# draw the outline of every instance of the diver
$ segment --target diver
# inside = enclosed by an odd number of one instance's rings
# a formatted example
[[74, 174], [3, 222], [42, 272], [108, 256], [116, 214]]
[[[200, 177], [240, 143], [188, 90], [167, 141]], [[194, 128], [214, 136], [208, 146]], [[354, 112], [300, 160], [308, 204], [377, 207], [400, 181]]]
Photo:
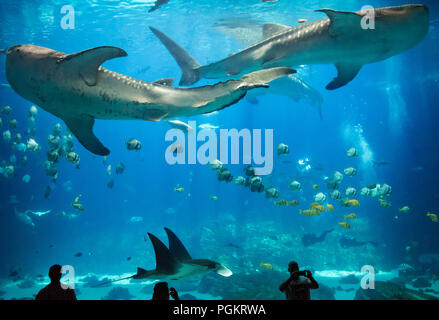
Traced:
[[302, 240], [303, 246], [306, 247], [313, 245], [317, 243], [323, 242], [328, 234], [334, 231], [334, 229], [333, 228], [323, 232], [320, 236], [318, 236], [314, 234], [304, 234], [301, 240]]
[[175, 300], [179, 300], [178, 292], [177, 292], [175, 288], [172, 288], [168, 289], [168, 283], [166, 282], [158, 282], [154, 287], [154, 291], [153, 295], [152, 300], [170, 300], [169, 297], [170, 296]]
[[375, 247], [378, 247], [378, 243], [377, 243], [373, 241], [359, 241], [354, 238], [354, 237], [346, 235], [342, 235], [339, 240], [339, 242], [342, 248], [344, 249], [352, 247], [357, 247], [362, 246], [368, 244], [370, 244]]
[[285, 293], [287, 300], [310, 300], [310, 289], [318, 289], [319, 285], [313, 277], [311, 271], [307, 270], [299, 271], [299, 267], [297, 262], [293, 261], [289, 263], [288, 271], [290, 272], [290, 277], [284, 282], [280, 285], [279, 290]]
[[61, 284], [60, 280], [62, 276], [62, 266], [57, 264], [50, 267], [49, 272], [49, 277], [51, 281], [46, 287], [39, 291], [36, 297], [36, 300], [77, 300], [75, 292], [69, 285]]

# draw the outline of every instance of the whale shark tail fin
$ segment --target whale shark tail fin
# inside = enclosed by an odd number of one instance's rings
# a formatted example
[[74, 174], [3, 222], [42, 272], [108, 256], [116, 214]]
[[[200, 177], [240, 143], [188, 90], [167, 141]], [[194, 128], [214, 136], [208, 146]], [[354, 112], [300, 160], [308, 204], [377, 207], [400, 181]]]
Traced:
[[236, 89], [242, 89], [247, 90], [260, 87], [267, 88], [269, 87], [268, 83], [278, 78], [291, 74], [296, 73], [296, 70], [290, 68], [284, 67], [277, 67], [273, 68], [259, 70], [242, 76], [240, 80], [241, 84]]
[[199, 70], [198, 70], [201, 66], [188, 52], [173, 40], [166, 35], [164, 33], [153, 27], [149, 27], [154, 34], [163, 44], [168, 50], [174, 58], [182, 70], [182, 76], [180, 80], [179, 85], [185, 85], [183, 86], [191, 85], [197, 82], [201, 77]]

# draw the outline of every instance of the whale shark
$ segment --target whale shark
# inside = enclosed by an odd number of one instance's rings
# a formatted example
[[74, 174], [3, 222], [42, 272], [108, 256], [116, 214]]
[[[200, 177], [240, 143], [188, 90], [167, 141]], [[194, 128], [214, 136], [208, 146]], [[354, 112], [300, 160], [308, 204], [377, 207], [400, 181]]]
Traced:
[[151, 233], [147, 233], [153, 246], [156, 258], [156, 268], [153, 270], [146, 270], [142, 268], [137, 268], [137, 273], [131, 276], [99, 284], [98, 286], [100, 286], [110, 282], [115, 282], [128, 279], [141, 279], [164, 280], [177, 280], [207, 273], [212, 271], [222, 276], [227, 277], [232, 276], [232, 271], [218, 262], [206, 259], [192, 259], [192, 258], [185, 247], [175, 233], [168, 228], [165, 227], [169, 243], [169, 248], [166, 247], [164, 243]]
[[202, 65], [178, 44], [156, 28], [150, 27], [151, 30], [170, 52], [182, 70], [180, 85], [192, 85], [202, 78], [211, 79], [223, 78], [266, 68], [285, 66], [292, 67], [300, 65], [325, 64], [334, 64], [339, 74], [326, 87], [329, 91], [342, 87], [354, 79], [359, 72], [363, 65], [384, 60], [407, 50], [419, 43], [427, 34], [429, 26], [429, 8], [424, 5], [411, 4], [402, 6], [379, 8], [373, 10], [373, 28], [364, 28], [371, 12], [367, 10], [352, 12], [339, 11], [331, 9], [320, 9], [315, 11], [325, 13], [329, 18], [302, 24], [294, 27], [275, 24], [266, 24], [263, 29], [264, 39], [224, 59], [206, 65]]
[[104, 68], [100, 65], [110, 59], [127, 56], [123, 49], [109, 46], [98, 47], [71, 54], [67, 54], [48, 48], [28, 44], [9, 47], [6, 57], [6, 76], [11, 88], [21, 96], [61, 119], [84, 147], [95, 154], [104, 156], [111, 153], [92, 132], [95, 119], [114, 120], [129, 120], [133, 119], [155, 121], [173, 117], [190, 116], [221, 110], [235, 103], [244, 97], [249, 89], [267, 87], [267, 82], [294, 73], [293, 69], [282, 67], [258, 71], [245, 75], [237, 80], [231, 80], [201, 87], [185, 89], [172, 87], [170, 79], [164, 79], [153, 82], [145, 82]]

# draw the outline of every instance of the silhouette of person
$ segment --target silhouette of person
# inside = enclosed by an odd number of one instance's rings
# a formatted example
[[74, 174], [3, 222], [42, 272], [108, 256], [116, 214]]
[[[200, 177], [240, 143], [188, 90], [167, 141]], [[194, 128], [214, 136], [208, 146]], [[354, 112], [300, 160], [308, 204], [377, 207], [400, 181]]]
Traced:
[[71, 287], [64, 284], [61, 286], [60, 280], [62, 276], [62, 269], [61, 265], [56, 264], [51, 266], [49, 270], [49, 277], [51, 281], [46, 287], [39, 291], [36, 297], [36, 300], [77, 300], [75, 292]]
[[307, 270], [299, 271], [299, 267], [297, 262], [293, 261], [289, 263], [288, 271], [290, 272], [290, 277], [284, 282], [280, 285], [279, 290], [285, 293], [287, 300], [310, 300], [310, 289], [318, 289], [319, 285], [313, 277], [311, 271]]
[[168, 289], [168, 283], [166, 282], [158, 282], [154, 287], [154, 291], [153, 295], [152, 300], [169, 300], [169, 296], [170, 296], [175, 300], [179, 300], [179, 297], [177, 291], [173, 288]]

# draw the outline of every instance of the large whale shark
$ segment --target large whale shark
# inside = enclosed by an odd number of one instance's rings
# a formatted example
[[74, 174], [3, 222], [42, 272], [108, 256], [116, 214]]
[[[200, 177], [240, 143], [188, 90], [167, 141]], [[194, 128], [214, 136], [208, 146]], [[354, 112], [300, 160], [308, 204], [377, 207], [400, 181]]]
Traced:
[[265, 39], [222, 60], [202, 66], [179, 45], [159, 30], [151, 27], [152, 31], [172, 54], [182, 70], [180, 85], [190, 85], [202, 78], [217, 79], [265, 68], [284, 66], [294, 67], [298, 65], [319, 64], [335, 64], [338, 71], [338, 76], [328, 84], [326, 88], [332, 90], [342, 87], [354, 79], [363, 65], [383, 60], [405, 51], [419, 43], [427, 35], [429, 24], [429, 9], [424, 5], [405, 5], [394, 7], [378, 8], [374, 10], [374, 29], [363, 28], [370, 12], [364, 11], [346, 12], [329, 9], [315, 10], [327, 14], [327, 19], [307, 23], [294, 27], [270, 24], [264, 26]]
[[228, 277], [232, 275], [232, 271], [218, 262], [206, 259], [193, 259], [177, 236], [169, 229], [165, 227], [169, 243], [169, 249], [155, 236], [148, 232], [148, 234], [153, 246], [156, 258], [156, 268], [152, 270], [146, 270], [142, 268], [137, 268], [137, 273], [131, 276], [98, 284], [97, 286], [101, 286], [108, 283], [129, 279], [142, 279], [165, 280], [177, 280], [203, 274], [210, 272], [215, 272], [221, 276]]
[[97, 155], [107, 155], [111, 152], [97, 139], [93, 132], [94, 119], [138, 119], [156, 121], [167, 118], [189, 116], [216, 111], [231, 105], [243, 98], [248, 90], [255, 88], [268, 87], [267, 82], [296, 72], [289, 68], [274, 68], [260, 71], [245, 75], [238, 80], [231, 80], [196, 88], [184, 89], [171, 87], [169, 79], [159, 80], [155, 82], [146, 82], [102, 68], [101, 64], [110, 59], [128, 55], [123, 49], [107, 46], [95, 48], [71, 54], [67, 54], [47, 48], [33, 45], [16, 45], [9, 48], [6, 59], [6, 74], [8, 82], [18, 94], [56, 116], [62, 119], [84, 147]]

